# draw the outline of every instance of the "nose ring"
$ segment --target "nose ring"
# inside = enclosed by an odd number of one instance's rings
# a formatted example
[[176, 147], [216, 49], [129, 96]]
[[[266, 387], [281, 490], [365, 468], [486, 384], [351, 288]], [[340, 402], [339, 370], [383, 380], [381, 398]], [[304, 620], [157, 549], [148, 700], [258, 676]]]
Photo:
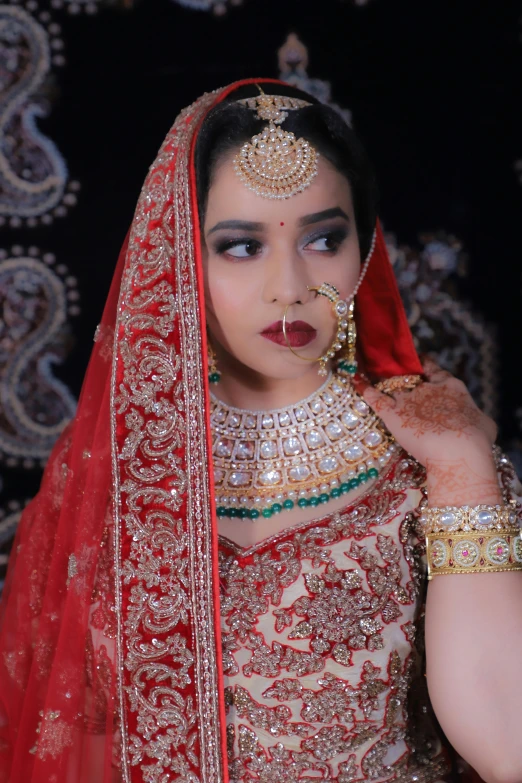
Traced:
[[290, 304], [286, 306], [283, 315], [283, 335], [288, 348], [295, 356], [305, 361], [319, 363], [318, 375], [327, 376], [327, 364], [330, 358], [334, 358], [335, 354], [343, 348], [343, 344], [348, 341], [348, 351], [352, 360], [349, 366], [355, 368], [355, 344], [356, 336], [355, 325], [353, 317], [354, 307], [353, 299], [348, 303], [341, 298], [338, 289], [332, 284], [325, 282], [320, 287], [308, 286], [308, 291], [314, 291], [319, 296], [324, 296], [332, 303], [334, 314], [337, 320], [337, 326], [336, 335], [332, 344], [323, 355], [317, 358], [311, 358], [300, 355], [289, 343], [287, 335], [287, 317]]

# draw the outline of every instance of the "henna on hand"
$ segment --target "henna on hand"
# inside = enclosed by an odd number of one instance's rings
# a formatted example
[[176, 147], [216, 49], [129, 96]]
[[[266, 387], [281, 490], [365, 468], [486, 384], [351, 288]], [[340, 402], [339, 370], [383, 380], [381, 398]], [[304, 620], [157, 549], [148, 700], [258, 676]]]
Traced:
[[384, 415], [397, 407], [397, 403], [395, 399], [384, 393], [382, 393], [370, 386], [365, 391], [363, 395], [364, 399], [368, 402], [376, 413]]
[[502, 496], [493, 460], [472, 466], [469, 459], [462, 458], [456, 459], [436, 459], [428, 458], [426, 462], [428, 498], [429, 506], [453, 506], [486, 504], [491, 505], [502, 503]]
[[479, 409], [463, 383], [428, 360], [424, 365], [426, 381], [409, 391], [397, 391], [386, 394], [371, 386], [365, 388], [361, 382], [362, 396], [381, 418], [384, 424], [402, 447], [426, 467], [428, 460], [469, 458], [471, 467], [481, 464], [491, 480], [495, 479], [491, 467], [491, 448], [496, 439], [497, 425]]
[[478, 426], [481, 419], [481, 412], [473, 403], [467, 391], [462, 391], [448, 387], [436, 387], [429, 384], [423, 384], [397, 403], [396, 413], [401, 417], [403, 427], [408, 427], [418, 438], [427, 433], [440, 434], [447, 432], [453, 432], [459, 438], [469, 434], [469, 428]]

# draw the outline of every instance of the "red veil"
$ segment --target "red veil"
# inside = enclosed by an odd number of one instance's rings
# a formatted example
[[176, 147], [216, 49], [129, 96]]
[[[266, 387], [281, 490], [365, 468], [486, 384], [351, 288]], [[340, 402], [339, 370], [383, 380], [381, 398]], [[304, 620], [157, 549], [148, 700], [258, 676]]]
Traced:
[[[60, 438], [49, 461], [39, 493], [23, 514], [13, 553], [0, 615], [0, 783], [167, 783], [219, 783], [227, 780], [220, 653], [216, 533], [210, 453], [204, 301], [193, 155], [198, 130], [208, 110], [250, 79], [204, 96], [178, 116], [147, 176], [127, 240], [121, 253], [83, 387], [76, 418]], [[376, 378], [421, 371], [379, 226], [377, 245], [357, 300], [360, 356], [365, 369]]]

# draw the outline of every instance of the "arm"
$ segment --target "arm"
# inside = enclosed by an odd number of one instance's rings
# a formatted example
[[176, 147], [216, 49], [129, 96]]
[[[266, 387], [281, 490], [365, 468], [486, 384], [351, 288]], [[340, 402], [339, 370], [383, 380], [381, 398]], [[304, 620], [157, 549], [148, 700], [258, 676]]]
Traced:
[[[522, 651], [522, 572], [441, 576], [429, 582], [426, 614], [427, 679], [431, 701], [438, 719], [451, 744], [476, 770], [487, 783], [520, 783], [522, 779], [522, 677], [520, 671]], [[443, 460], [427, 459], [427, 484], [429, 504], [433, 506], [493, 504], [502, 504], [496, 469], [487, 443], [483, 451], [478, 449]]]
[[[428, 687], [434, 710], [449, 741], [487, 783], [522, 783], [522, 572], [438, 575], [429, 583], [426, 614], [426, 642]], [[357, 388], [379, 415], [400, 444], [427, 468], [428, 505], [433, 506], [495, 504], [503, 503], [492, 453], [497, 428], [476, 406], [462, 383], [428, 361], [424, 364], [427, 381], [412, 391], [400, 391], [388, 396], [369, 386]]]

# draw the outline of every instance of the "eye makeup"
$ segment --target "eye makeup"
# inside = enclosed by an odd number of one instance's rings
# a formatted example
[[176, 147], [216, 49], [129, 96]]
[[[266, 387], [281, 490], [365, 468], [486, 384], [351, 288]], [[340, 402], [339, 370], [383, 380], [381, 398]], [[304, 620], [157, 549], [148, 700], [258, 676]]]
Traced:
[[[253, 258], [261, 248], [261, 242], [251, 237], [238, 237], [234, 238], [225, 238], [219, 241], [214, 244], [214, 252], [219, 255], [229, 255], [234, 258]], [[243, 245], [247, 251], [243, 254], [238, 253], [234, 254], [231, 252], [236, 248], [241, 248]]]
[[[343, 225], [318, 229], [304, 237], [300, 243], [302, 249], [332, 255], [336, 254], [349, 234], [348, 226]], [[250, 259], [258, 255], [264, 244], [259, 240], [247, 235], [239, 237], [225, 237], [215, 240], [211, 243], [214, 254], [226, 256], [236, 259]], [[318, 242], [323, 239], [328, 246], [317, 248], [310, 248], [310, 246]], [[239, 252], [242, 247], [246, 248], [244, 252]], [[238, 252], [233, 252], [237, 248]]]
[[349, 232], [347, 228], [343, 226], [342, 226], [319, 230], [304, 238], [303, 242], [303, 246], [306, 250], [311, 245], [323, 239], [330, 243], [330, 247], [326, 247], [316, 252], [334, 254], [338, 251], [345, 240], [347, 239]]

